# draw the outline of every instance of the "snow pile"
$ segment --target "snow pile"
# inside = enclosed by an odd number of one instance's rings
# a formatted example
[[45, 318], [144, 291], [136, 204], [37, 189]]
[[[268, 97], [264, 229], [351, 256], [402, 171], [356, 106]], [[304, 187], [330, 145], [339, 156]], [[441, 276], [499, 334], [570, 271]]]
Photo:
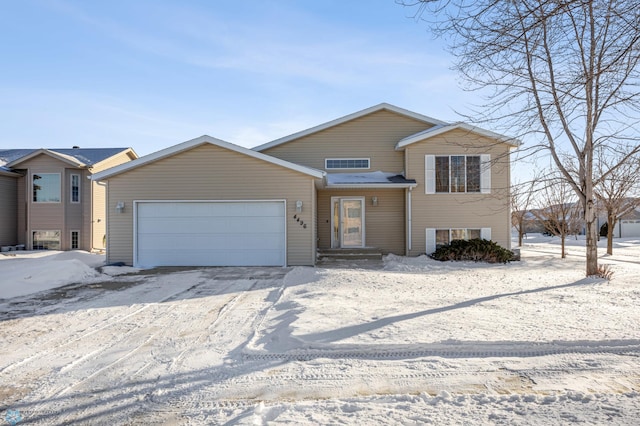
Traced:
[[57, 251], [37, 251], [33, 252], [9, 252], [11, 255], [0, 255], [0, 299], [26, 295], [70, 284], [95, 282], [109, 278], [96, 271], [95, 267], [104, 264], [104, 256], [78, 251], [61, 252]]
[[381, 171], [376, 171], [374, 172], [352, 173], [331, 173], [326, 175], [326, 180], [328, 185], [343, 184], [353, 184], [351, 183], [364, 184], [389, 183], [388, 178], [397, 175], [393, 173], [385, 173]]

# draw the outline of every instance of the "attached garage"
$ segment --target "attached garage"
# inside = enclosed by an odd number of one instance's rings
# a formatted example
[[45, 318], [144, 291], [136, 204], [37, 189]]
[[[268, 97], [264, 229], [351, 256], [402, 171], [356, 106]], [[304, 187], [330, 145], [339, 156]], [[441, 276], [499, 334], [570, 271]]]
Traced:
[[207, 136], [202, 136], [93, 175], [93, 180], [106, 183], [107, 207], [107, 263], [122, 263], [144, 268], [159, 266], [307, 266], [316, 264], [316, 183], [324, 177], [324, 172], [282, 160]]
[[286, 224], [285, 219], [286, 203], [282, 201], [192, 201], [136, 202], [136, 258], [134, 263], [143, 267], [164, 266], [286, 266]]

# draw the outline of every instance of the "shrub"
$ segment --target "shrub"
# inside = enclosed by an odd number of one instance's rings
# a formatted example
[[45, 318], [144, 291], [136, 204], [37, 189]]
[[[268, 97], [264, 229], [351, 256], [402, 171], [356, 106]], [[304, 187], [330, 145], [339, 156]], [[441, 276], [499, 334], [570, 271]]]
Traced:
[[449, 244], [438, 247], [431, 257], [434, 259], [442, 261], [454, 260], [461, 261], [469, 261], [493, 263], [506, 263], [517, 259], [513, 252], [500, 246], [495, 242], [483, 239], [472, 239], [470, 240], [454, 240]]
[[598, 267], [598, 272], [593, 276], [595, 277], [604, 279], [610, 282], [613, 276], [614, 272], [611, 268], [611, 264], [599, 264]]

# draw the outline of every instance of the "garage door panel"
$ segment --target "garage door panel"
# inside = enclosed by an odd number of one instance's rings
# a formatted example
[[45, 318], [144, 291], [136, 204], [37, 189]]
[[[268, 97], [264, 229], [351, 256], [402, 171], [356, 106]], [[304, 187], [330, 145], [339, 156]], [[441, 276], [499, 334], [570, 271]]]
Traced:
[[136, 227], [137, 243], [137, 265], [144, 266], [283, 266], [286, 260], [286, 230], [284, 202], [138, 202]]

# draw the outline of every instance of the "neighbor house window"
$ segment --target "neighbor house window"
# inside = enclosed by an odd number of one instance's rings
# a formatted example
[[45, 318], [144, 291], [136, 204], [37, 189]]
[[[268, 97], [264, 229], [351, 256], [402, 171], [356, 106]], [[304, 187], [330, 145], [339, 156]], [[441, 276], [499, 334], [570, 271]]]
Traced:
[[50, 230], [46, 231], [33, 231], [32, 234], [33, 249], [36, 250], [60, 250], [60, 231], [55, 231]]
[[481, 239], [491, 240], [491, 228], [444, 228], [440, 229], [430, 228], [426, 228], [426, 253], [429, 254], [433, 253], [438, 247], [449, 244], [454, 240], [462, 240]]
[[79, 231], [71, 231], [71, 249], [79, 249]]
[[425, 155], [425, 194], [442, 193], [490, 193], [491, 181], [490, 155], [449, 155], [445, 156], [429, 155]]
[[342, 158], [340, 159], [325, 159], [325, 169], [370, 169], [370, 160], [367, 158]]
[[71, 177], [71, 191], [70, 198], [72, 203], [79, 203], [80, 201], [80, 175], [76, 174], [72, 174]]
[[60, 202], [61, 196], [61, 187], [60, 174], [54, 173], [41, 173], [39, 174], [33, 174], [32, 190], [33, 196], [33, 202], [52, 203]]

